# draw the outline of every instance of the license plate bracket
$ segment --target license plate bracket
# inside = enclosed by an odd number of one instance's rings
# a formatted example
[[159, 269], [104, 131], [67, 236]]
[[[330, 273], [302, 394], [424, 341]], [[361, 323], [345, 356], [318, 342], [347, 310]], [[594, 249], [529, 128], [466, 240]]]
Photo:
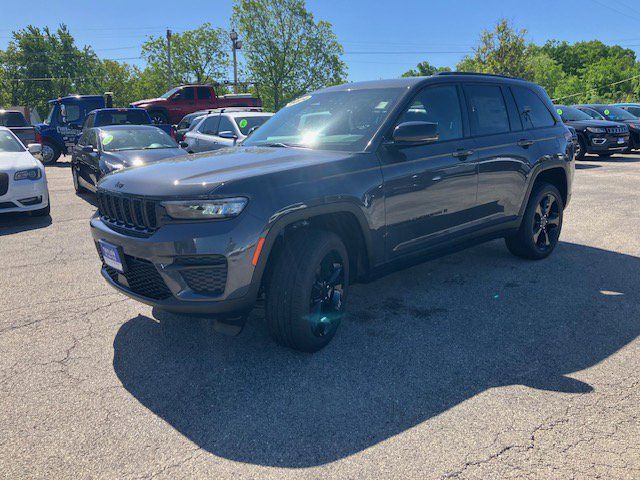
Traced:
[[103, 258], [105, 264], [113, 268], [119, 272], [123, 274], [126, 270], [126, 264], [124, 258], [124, 254], [122, 248], [118, 246], [114, 245], [102, 240], [99, 240], [99, 243]]

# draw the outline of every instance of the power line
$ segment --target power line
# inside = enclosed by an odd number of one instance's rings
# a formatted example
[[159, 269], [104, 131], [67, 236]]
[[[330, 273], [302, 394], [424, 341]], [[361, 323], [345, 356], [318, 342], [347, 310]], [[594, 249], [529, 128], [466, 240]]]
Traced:
[[612, 86], [627, 82], [640, 77], [640, 75], [636, 75], [626, 79], [615, 82], [608, 84], [592, 88], [586, 91], [560, 97], [553, 99], [554, 102], [560, 100], [586, 94], [594, 91], [599, 88]]

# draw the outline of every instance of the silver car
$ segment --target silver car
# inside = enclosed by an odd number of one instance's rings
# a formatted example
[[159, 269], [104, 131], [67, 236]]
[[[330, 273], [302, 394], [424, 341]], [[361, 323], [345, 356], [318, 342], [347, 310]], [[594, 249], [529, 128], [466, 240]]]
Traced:
[[193, 128], [185, 134], [181, 146], [190, 153], [195, 153], [215, 150], [226, 147], [230, 147], [243, 140], [252, 132], [268, 120], [274, 114], [265, 112], [237, 111], [230, 112], [212, 113], [195, 120]]

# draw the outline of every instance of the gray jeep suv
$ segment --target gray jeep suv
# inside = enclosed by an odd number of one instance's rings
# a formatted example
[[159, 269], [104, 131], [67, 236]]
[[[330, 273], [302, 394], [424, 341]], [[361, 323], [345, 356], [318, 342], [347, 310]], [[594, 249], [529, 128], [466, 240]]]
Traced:
[[555, 249], [561, 231], [564, 209], [569, 201], [574, 168], [572, 139], [542, 88], [525, 81], [497, 76], [456, 73], [435, 76], [347, 84], [321, 90], [291, 101], [240, 146], [209, 153], [175, 158], [135, 169], [125, 169], [104, 178], [98, 186], [98, 211], [91, 220], [92, 233], [102, 261], [102, 274], [107, 282], [130, 297], [164, 310], [211, 317], [219, 328], [238, 333], [257, 299], [264, 298], [267, 325], [276, 342], [303, 351], [316, 351], [330, 342], [344, 314], [350, 284], [469, 245], [503, 236], [512, 254], [531, 259], [544, 259]]

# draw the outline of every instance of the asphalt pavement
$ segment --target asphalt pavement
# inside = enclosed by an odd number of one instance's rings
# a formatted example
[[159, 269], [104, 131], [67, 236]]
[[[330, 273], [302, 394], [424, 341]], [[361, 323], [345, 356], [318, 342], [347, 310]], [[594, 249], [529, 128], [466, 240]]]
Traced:
[[232, 338], [215, 333], [207, 321], [165, 314], [129, 299], [109, 287], [99, 275], [99, 261], [89, 233], [88, 220], [96, 208], [92, 195], [75, 196], [66, 159], [47, 169], [52, 203], [51, 220], [9, 215], [0, 220], [0, 478], [100, 478], [262, 478], [509, 479], [639, 479], [640, 470], [640, 155], [578, 161], [572, 202], [566, 212], [560, 245], [549, 259], [533, 263], [513, 257], [499, 240], [405, 270], [351, 290], [350, 314], [327, 349], [311, 356], [277, 347], [268, 336], [263, 311], [256, 309], [242, 335]]

